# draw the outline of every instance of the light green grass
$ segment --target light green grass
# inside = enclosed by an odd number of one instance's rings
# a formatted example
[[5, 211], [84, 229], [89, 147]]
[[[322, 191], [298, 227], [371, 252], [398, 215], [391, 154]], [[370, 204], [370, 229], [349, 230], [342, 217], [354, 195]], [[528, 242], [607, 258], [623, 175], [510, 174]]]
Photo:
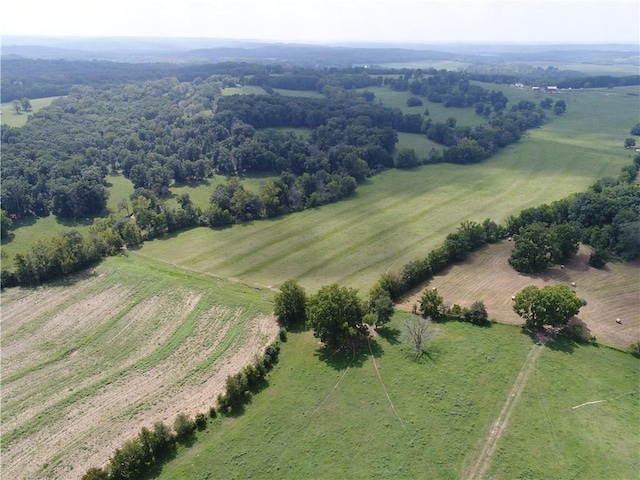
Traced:
[[[638, 97], [628, 96], [623, 88], [613, 90], [573, 92], [562, 96], [568, 103], [567, 113], [541, 128], [529, 132], [519, 143], [510, 146], [482, 164], [463, 166], [445, 164], [424, 166], [410, 171], [391, 170], [372, 178], [359, 187], [354, 197], [335, 204], [281, 218], [215, 230], [201, 228], [181, 233], [170, 239], [149, 242], [141, 249], [145, 254], [227, 277], [236, 277], [260, 284], [277, 285], [289, 278], [296, 278], [308, 288], [315, 289], [325, 284], [337, 282], [367, 290], [379, 275], [424, 255], [465, 220], [480, 222], [487, 218], [500, 222], [522, 209], [557, 200], [571, 193], [583, 191], [598, 178], [619, 173], [621, 167], [631, 162], [630, 154], [622, 146], [627, 131], [637, 121]], [[533, 92], [519, 92], [532, 98]]]
[[[279, 363], [269, 378], [269, 387], [254, 397], [241, 417], [213, 421], [191, 448], [180, 448], [175, 459], [162, 467], [159, 479], [203, 478], [215, 471], [215, 478], [321, 478], [458, 479], [497, 417], [532, 345], [517, 327], [500, 325], [485, 329], [458, 323], [440, 325], [428, 358], [419, 363], [408, 358], [403, 345], [377, 336], [373, 342], [378, 376], [371, 356], [359, 356], [347, 371], [350, 356], [327, 358], [319, 352], [317, 340], [308, 333], [291, 335], [283, 348]], [[581, 460], [580, 453], [567, 446], [561, 446], [568, 457], [556, 460], [559, 455], [550, 451], [559, 442], [532, 428], [528, 417], [515, 421], [519, 407], [509, 428], [524, 433], [520, 447], [523, 452], [534, 452], [538, 447], [547, 452], [546, 458], [535, 457], [536, 465], [524, 454], [508, 472], [491, 478], [519, 478], [520, 471], [536, 472], [526, 478], [630, 478], [638, 459], [637, 434], [632, 430], [638, 419], [636, 398], [619, 415], [605, 411], [601, 419], [602, 431], [591, 443], [592, 448], [621, 449], [611, 458], [618, 464], [608, 477], [596, 475], [604, 470], [595, 463], [606, 459], [602, 453], [567, 477], [544, 474], [548, 460], [557, 463], [562, 472]], [[597, 363], [603, 390], [626, 391], [635, 387], [638, 376], [638, 362], [628, 355], [605, 349], [598, 356], [596, 347], [584, 347], [585, 353], [578, 358], [545, 350], [540, 360], [544, 365], [540, 372], [534, 369], [537, 384], [553, 385], [558, 392], [554, 399], [548, 399], [544, 410], [561, 409], [553, 418], [559, 418], [574, 399], [565, 398], [560, 390], [566, 381], [579, 387], [577, 379], [571, 379], [577, 362], [586, 370]], [[583, 432], [580, 418], [565, 417], [562, 441], [570, 443], [596, 431], [592, 428]], [[589, 398], [589, 382], [575, 392]], [[398, 314], [390, 328], [397, 331], [402, 316]], [[618, 421], [625, 419], [630, 424], [617, 432]], [[496, 472], [507, 462], [497, 458]], [[498, 446], [511, 449], [507, 439]]]
[[12, 127], [20, 127], [25, 125], [30, 115], [50, 105], [57, 97], [45, 97], [47, 98], [42, 98], [30, 100], [32, 110], [28, 112], [21, 111], [17, 115], [12, 106], [12, 102], [8, 102], [0, 104], [0, 123], [8, 125]]
[[[46, 217], [33, 218], [29, 217], [15, 222], [11, 237], [2, 241], [2, 254], [7, 256], [2, 259], [2, 266], [9, 269], [13, 268], [13, 261], [15, 254], [27, 250], [35, 240], [62, 233], [70, 229], [78, 230], [83, 235], [87, 235], [94, 218], [68, 219], [50, 215]], [[120, 175], [110, 175], [105, 178], [109, 194], [107, 202], [107, 209], [102, 216], [112, 213], [126, 214], [119, 211], [118, 204], [122, 199], [128, 199], [134, 190], [131, 181]]]
[[246, 94], [265, 94], [263, 87], [257, 86], [246, 85], [239, 87], [229, 87], [223, 88], [221, 92], [223, 96], [229, 96], [239, 94], [241, 95]]
[[295, 90], [281, 89], [275, 88], [274, 91], [279, 94], [283, 96], [303, 97], [308, 98], [316, 98], [320, 99], [323, 98], [327, 98], [322, 93], [314, 91], [305, 91]]
[[[209, 178], [195, 184], [184, 184], [174, 185], [170, 188], [171, 194], [169, 198], [165, 199], [167, 204], [174, 207], [178, 207], [177, 199], [180, 194], [188, 193], [194, 205], [198, 206], [204, 209], [210, 204], [210, 198], [216, 186], [225, 183], [229, 178], [222, 175], [217, 175], [213, 178]], [[263, 184], [269, 180], [276, 180], [280, 175], [268, 174], [252, 174], [239, 177], [246, 190], [254, 194], [258, 194]]]
[[[609, 479], [635, 479], [640, 469], [640, 439], [638, 429], [640, 425], [640, 377], [639, 362], [627, 354], [604, 347], [576, 346], [568, 351], [546, 349], [540, 357], [511, 419], [510, 425], [497, 448], [492, 468], [487, 473], [487, 478], [527, 478], [582, 479], [586, 478]], [[600, 400], [607, 401], [573, 408], [583, 404]]]

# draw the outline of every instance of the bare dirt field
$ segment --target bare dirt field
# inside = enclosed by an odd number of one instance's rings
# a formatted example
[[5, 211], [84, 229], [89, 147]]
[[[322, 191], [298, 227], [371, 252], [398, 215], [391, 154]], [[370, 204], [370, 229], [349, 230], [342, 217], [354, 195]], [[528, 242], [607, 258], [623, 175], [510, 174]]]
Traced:
[[206, 413], [222, 390], [227, 376], [235, 373], [249, 363], [275, 339], [278, 327], [273, 317], [247, 311], [236, 301], [225, 305], [224, 282], [217, 282], [215, 293], [203, 282], [176, 282], [156, 273], [140, 276], [136, 273], [101, 265], [95, 273], [68, 286], [47, 286], [34, 289], [10, 289], [2, 294], [1, 326], [2, 408], [2, 477], [19, 479], [56, 478], [79, 479], [90, 466], [102, 466], [117, 447], [157, 420], [170, 425], [178, 413]]
[[[577, 255], [562, 268], [557, 265], [538, 275], [526, 275], [516, 272], [507, 261], [513, 247], [513, 242], [504, 241], [501, 243], [487, 246], [471, 255], [466, 262], [453, 266], [406, 296], [398, 306], [402, 310], [411, 310], [412, 305], [419, 302], [420, 297], [425, 288], [436, 288], [446, 303], [467, 306], [477, 300], [483, 300], [491, 319], [502, 323], [522, 324], [523, 320], [512, 310], [512, 296], [527, 285], [535, 285], [539, 287], [561, 283], [570, 285], [573, 281], [577, 295], [588, 302], [581, 310], [578, 317], [585, 322], [599, 343], [627, 349], [631, 343], [640, 341], [640, 262], [626, 263], [609, 263], [602, 269], [589, 268], [588, 261], [590, 250], [582, 245]], [[615, 323], [619, 317], [621, 324]]]

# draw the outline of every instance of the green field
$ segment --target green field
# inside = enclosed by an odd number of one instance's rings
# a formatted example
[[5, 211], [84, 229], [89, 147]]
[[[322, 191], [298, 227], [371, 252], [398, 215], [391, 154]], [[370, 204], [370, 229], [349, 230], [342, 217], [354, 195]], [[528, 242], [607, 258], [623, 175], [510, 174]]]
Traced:
[[[492, 428], [534, 347], [517, 327], [501, 325], [484, 328], [458, 323], [440, 325], [428, 357], [418, 363], [406, 355], [406, 347], [395, 339], [401, 315], [396, 315], [388, 339], [377, 336], [372, 342], [373, 355], [358, 356], [348, 369], [352, 356], [327, 358], [318, 351], [318, 342], [308, 333], [291, 335], [283, 348], [280, 362], [269, 378], [269, 388], [256, 395], [241, 417], [219, 419], [209, 425], [192, 447], [179, 449], [176, 459], [163, 466], [158, 479], [206, 478], [363, 478], [451, 479], [466, 478]], [[640, 363], [631, 356], [607, 348], [575, 347], [571, 353], [543, 348], [537, 361], [531, 363], [531, 375], [511, 418], [504, 438], [498, 442], [490, 478], [632, 479], [637, 472], [640, 456], [637, 447], [639, 393], [623, 396], [602, 405], [571, 410], [577, 404], [636, 391]]]
[[106, 260], [98, 267], [60, 282], [33, 289], [12, 289], [2, 292], [2, 426], [3, 475], [19, 478], [77, 478], [91, 466], [103, 464], [116, 447], [136, 434], [142, 426], [161, 420], [170, 424], [179, 411], [192, 414], [208, 411], [223, 388], [226, 377], [250, 363], [276, 337], [277, 325], [270, 315], [273, 292], [219, 280], [137, 257], [114, 257]]
[[28, 112], [21, 111], [17, 115], [12, 106], [12, 102], [9, 102], [0, 104], [0, 123], [8, 125], [12, 127], [20, 127], [26, 124], [29, 116], [30, 115], [50, 105], [52, 101], [59, 97], [48, 97], [44, 98], [41, 98], [30, 100], [32, 110]]
[[[355, 196], [336, 204], [275, 219], [243, 224], [220, 230], [196, 229], [180, 233], [168, 239], [149, 242], [140, 250], [146, 255], [165, 259], [195, 269], [266, 285], [277, 285], [289, 278], [296, 278], [308, 288], [315, 289], [324, 284], [337, 282], [363, 289], [368, 288], [380, 274], [421, 256], [439, 243], [464, 220], [480, 222], [488, 217], [499, 222], [522, 209], [559, 199], [571, 193], [583, 191], [598, 178], [619, 173], [621, 167], [631, 162], [630, 153], [621, 146], [629, 130], [637, 121], [638, 97], [627, 95], [638, 89], [616, 89], [573, 92], [563, 96], [568, 105], [567, 113], [541, 128], [529, 132], [521, 141], [506, 148], [494, 157], [480, 164], [463, 166], [444, 164], [424, 166], [410, 171], [391, 170], [371, 178], [359, 188]], [[534, 92], [513, 90], [523, 96], [535, 97]]]

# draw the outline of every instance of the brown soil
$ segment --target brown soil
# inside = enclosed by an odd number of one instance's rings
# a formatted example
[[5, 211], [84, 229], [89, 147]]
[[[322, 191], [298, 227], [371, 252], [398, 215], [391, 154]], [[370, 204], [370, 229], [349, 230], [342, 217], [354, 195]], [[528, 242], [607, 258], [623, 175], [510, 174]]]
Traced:
[[[412, 292], [397, 307], [408, 311], [418, 302], [424, 289], [435, 287], [446, 303], [467, 306], [477, 300], [483, 300], [491, 318], [501, 323], [522, 324], [523, 320], [512, 310], [512, 296], [527, 285], [535, 285], [539, 287], [561, 283], [569, 285], [574, 282], [577, 295], [588, 302], [581, 310], [578, 317], [585, 322], [599, 343], [627, 349], [631, 343], [640, 341], [640, 262], [624, 263], [609, 263], [602, 269], [589, 268], [588, 261], [590, 250], [582, 245], [577, 255], [562, 268], [557, 265], [538, 275], [522, 275], [511, 268], [507, 261], [514, 243], [505, 241], [499, 244], [490, 245], [471, 255], [466, 262], [454, 266]], [[621, 324], [616, 323], [617, 318], [621, 319]]]
[[[202, 292], [182, 291], [161, 292], [131, 307], [127, 289], [116, 285], [100, 293], [90, 294], [83, 280], [71, 288], [44, 288], [33, 290], [12, 290], [2, 297], [2, 327], [10, 333], [2, 336], [2, 379], [17, 374], [12, 381], [2, 384], [2, 421], [0, 432], [5, 435], [37, 420], [37, 427], [4, 447], [2, 453], [2, 477], [21, 479], [56, 478], [79, 479], [89, 467], [103, 465], [116, 448], [139, 433], [141, 427], [161, 420], [170, 426], [178, 413], [206, 413], [223, 389], [226, 378], [252, 361], [277, 335], [278, 327], [273, 317], [245, 318], [241, 309], [230, 309], [220, 306], [210, 309], [197, 310], [202, 300]], [[144, 360], [157, 353], [192, 315], [197, 315], [192, 333], [164, 357], [146, 364]], [[66, 337], [74, 337], [69, 345], [77, 345], [65, 355], [52, 361], [52, 352], [64, 351]], [[82, 340], [99, 334], [105, 335], [98, 347], [90, 342], [83, 345]]]

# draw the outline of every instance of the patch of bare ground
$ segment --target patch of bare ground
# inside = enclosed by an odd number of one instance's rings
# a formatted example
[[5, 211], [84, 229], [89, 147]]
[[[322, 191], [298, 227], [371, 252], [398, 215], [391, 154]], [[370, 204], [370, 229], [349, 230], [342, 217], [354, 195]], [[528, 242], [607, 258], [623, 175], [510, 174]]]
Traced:
[[[86, 346], [49, 365], [27, 374], [8, 385], [10, 395], [5, 402], [5, 389], [3, 385], [3, 406], [17, 411], [15, 418], [8, 419], [4, 408], [2, 431], [8, 432], [24, 423], [39, 421], [39, 426], [3, 448], [3, 475], [12, 478], [80, 478], [89, 467], [103, 465], [116, 448], [120, 447], [124, 441], [137, 435], [141, 428], [160, 420], [170, 425], [179, 412], [191, 414], [207, 411], [223, 388], [227, 376], [235, 373], [249, 363], [275, 339], [278, 329], [274, 317], [246, 318], [241, 310], [222, 307], [203, 308], [201, 294], [185, 291], [166, 295], [161, 291], [120, 315], [111, 302], [103, 303], [105, 311], [86, 311], [104, 321], [118, 316], [98, 346]], [[185, 338], [168, 348], [178, 330], [193, 323]], [[80, 329], [85, 321], [69, 318], [69, 323]], [[41, 385], [49, 385], [51, 390], [45, 389], [45, 396], [39, 393]], [[60, 320], [53, 323], [64, 331]], [[30, 344], [22, 342], [21, 348], [29, 348]], [[72, 396], [84, 390], [88, 394]]]
[[[512, 296], [527, 285], [534, 285], [541, 287], [560, 283], [568, 285], [575, 283], [576, 294], [587, 301], [587, 305], [580, 310], [579, 318], [584, 321], [600, 343], [626, 349], [632, 343], [640, 340], [640, 262], [622, 263], [608, 263], [602, 270], [588, 266], [589, 247], [581, 246], [577, 255], [562, 267], [557, 265], [538, 275], [519, 274], [507, 263], [513, 246], [512, 242], [504, 241], [498, 244], [489, 245], [470, 255], [468, 261], [453, 266], [409, 294], [399, 303], [398, 308], [410, 311], [414, 304], [418, 303], [425, 288], [436, 288], [446, 303], [467, 306], [477, 300], [482, 300], [486, 305], [490, 318], [502, 323], [523, 324], [522, 319], [512, 310]], [[621, 323], [615, 321], [619, 318]]]

